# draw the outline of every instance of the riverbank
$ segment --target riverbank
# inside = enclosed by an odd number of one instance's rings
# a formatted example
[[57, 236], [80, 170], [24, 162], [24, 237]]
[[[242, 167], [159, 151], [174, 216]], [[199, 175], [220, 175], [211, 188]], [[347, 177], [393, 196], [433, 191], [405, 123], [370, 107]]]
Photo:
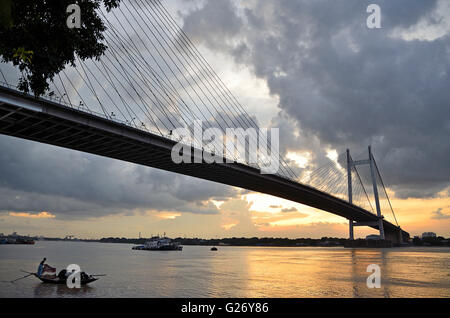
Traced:
[[[180, 237], [172, 239], [181, 245], [186, 246], [233, 246], [256, 247], [339, 247], [350, 246], [357, 241], [364, 241], [368, 247], [376, 245], [376, 241], [369, 241], [362, 239], [353, 241], [343, 238], [324, 237], [320, 239], [304, 238], [291, 239], [287, 238], [235, 238], [210, 239], [194, 238], [181, 238]], [[86, 242], [116, 243], [142, 245], [151, 238], [127, 238], [111, 237], [99, 239], [66, 239], [68, 238], [27, 237], [28, 240], [55, 241]], [[442, 237], [421, 239], [416, 236], [409, 244], [412, 246], [437, 247], [450, 247], [450, 240]]]

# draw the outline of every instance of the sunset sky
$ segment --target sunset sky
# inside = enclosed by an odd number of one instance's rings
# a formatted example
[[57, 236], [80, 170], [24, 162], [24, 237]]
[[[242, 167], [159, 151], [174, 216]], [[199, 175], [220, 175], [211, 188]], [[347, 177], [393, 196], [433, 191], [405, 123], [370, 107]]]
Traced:
[[[261, 127], [280, 127], [280, 150], [297, 169], [313, 170], [348, 148], [359, 154], [372, 145], [399, 223], [412, 236], [431, 231], [443, 236], [450, 237], [450, 60], [450, 2], [445, 0], [377, 1], [382, 10], [382, 29], [372, 31], [366, 27], [366, 7], [374, 1], [349, 0], [345, 1], [263, 0], [234, 1], [230, 0], [169, 0], [163, 2], [248, 112], [256, 117]], [[0, 135], [0, 232], [63, 237], [70, 234], [81, 238], [99, 238], [109, 236], [131, 237], [157, 235], [215, 238], [220, 237], [348, 237], [348, 221], [335, 215], [281, 199], [137, 165]], [[362, 237], [376, 231], [368, 228], [356, 228], [356, 236]], [[17, 75], [9, 65], [0, 64], [11, 80]]]

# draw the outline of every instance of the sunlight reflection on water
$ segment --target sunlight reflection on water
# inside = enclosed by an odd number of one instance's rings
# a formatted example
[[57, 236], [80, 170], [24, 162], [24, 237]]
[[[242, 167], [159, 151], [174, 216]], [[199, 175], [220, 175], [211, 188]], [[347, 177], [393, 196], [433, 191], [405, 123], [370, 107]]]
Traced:
[[[131, 250], [131, 245], [72, 242], [56, 242], [38, 241], [35, 246], [7, 245], [0, 246], [0, 281], [16, 279], [22, 275], [19, 269], [33, 271], [43, 257], [47, 257], [48, 263], [59, 270], [72, 263], [78, 264], [88, 273], [108, 275], [90, 285], [74, 291], [66, 287], [42, 284], [34, 276], [14, 283], [1, 283], [0, 297], [280, 297], [284, 298], [297, 297], [450, 297], [450, 248], [353, 249], [335, 248], [313, 248], [219, 247], [219, 252], [211, 252], [209, 247], [185, 246], [183, 252], [148, 252]], [[366, 285], [366, 279], [370, 274], [366, 270], [369, 264], [378, 264], [381, 269], [381, 289], [369, 289]]]

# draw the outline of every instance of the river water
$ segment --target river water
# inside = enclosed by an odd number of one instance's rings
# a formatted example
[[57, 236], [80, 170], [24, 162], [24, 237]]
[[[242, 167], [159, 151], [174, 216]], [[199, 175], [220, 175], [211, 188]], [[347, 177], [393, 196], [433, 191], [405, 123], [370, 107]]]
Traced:
[[[35, 271], [42, 258], [46, 256], [48, 264], [60, 270], [70, 264], [78, 264], [83, 270], [93, 274], [108, 274], [99, 280], [78, 290], [62, 286], [42, 284], [36, 277], [25, 278], [14, 283], [0, 282], [0, 297], [212, 297], [279, 297], [283, 298], [308, 297], [450, 297], [450, 248], [416, 247], [385, 249], [312, 248], [307, 247], [291, 248], [269, 247], [220, 247], [217, 252], [210, 251], [210, 247], [198, 246], [185, 246], [183, 251], [163, 252], [135, 251], [127, 244], [106, 244], [98, 243], [37, 241], [34, 246], [20, 245], [0, 245], [0, 281], [11, 280], [25, 275], [19, 270]], [[366, 268], [371, 264], [379, 265], [381, 272], [381, 289], [368, 289], [366, 282], [369, 275]]]

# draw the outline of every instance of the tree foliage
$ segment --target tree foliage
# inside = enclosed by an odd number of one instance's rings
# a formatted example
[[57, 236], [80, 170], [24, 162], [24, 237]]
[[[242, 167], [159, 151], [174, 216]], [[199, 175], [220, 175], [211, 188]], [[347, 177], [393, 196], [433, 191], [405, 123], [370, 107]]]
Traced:
[[[103, 4], [108, 11], [118, 6], [120, 0], [10, 0], [0, 0], [0, 5], [2, 13], [2, 23], [0, 23], [0, 54], [3, 62], [12, 62], [22, 73], [19, 83], [18, 89], [24, 92], [33, 91], [36, 96], [44, 94], [49, 88], [49, 83], [68, 63], [75, 67], [75, 60], [76, 56], [83, 60], [92, 58], [99, 59], [107, 47], [101, 42], [105, 39], [102, 34], [107, 29], [96, 10]], [[68, 5], [77, 3], [81, 10], [81, 28], [68, 29], [66, 21], [70, 14], [66, 12]]]

